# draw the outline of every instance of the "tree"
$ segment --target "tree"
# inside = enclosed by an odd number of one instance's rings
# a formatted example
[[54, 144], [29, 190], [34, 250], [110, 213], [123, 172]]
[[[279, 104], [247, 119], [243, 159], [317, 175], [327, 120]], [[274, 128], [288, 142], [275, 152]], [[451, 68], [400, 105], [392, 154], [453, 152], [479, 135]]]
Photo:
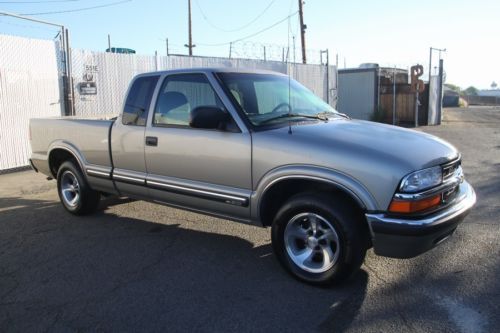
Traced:
[[445, 86], [450, 89], [458, 93], [462, 92], [461, 91], [461, 88], [458, 86], [450, 83], [446, 83]]
[[491, 87], [492, 89], [496, 89], [498, 85], [497, 84], [494, 80], [491, 84]]
[[476, 96], [478, 93], [478, 89], [473, 86], [471, 86], [464, 90], [464, 91], [466, 94], [467, 95]]

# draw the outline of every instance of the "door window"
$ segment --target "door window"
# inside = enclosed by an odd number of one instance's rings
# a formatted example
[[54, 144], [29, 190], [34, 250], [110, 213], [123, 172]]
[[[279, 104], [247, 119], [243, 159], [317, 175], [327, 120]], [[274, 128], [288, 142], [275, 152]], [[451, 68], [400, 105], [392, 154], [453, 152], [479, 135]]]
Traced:
[[226, 110], [207, 79], [204, 74], [180, 74], [178, 75], [171, 75], [166, 78], [161, 87], [154, 113], [153, 124], [157, 126], [162, 126], [169, 125], [189, 127], [191, 111], [200, 106], [214, 106]]

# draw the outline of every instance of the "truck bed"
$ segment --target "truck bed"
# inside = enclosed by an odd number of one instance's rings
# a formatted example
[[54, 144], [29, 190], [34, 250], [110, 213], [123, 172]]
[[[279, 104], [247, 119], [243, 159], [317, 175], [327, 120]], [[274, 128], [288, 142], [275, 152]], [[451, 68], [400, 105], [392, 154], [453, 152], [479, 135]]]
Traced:
[[60, 118], [43, 118], [30, 120], [30, 134], [32, 150], [32, 162], [40, 171], [48, 169], [48, 151], [60, 145], [68, 146], [73, 148], [82, 155], [82, 162], [87, 165], [90, 164], [112, 167], [109, 148], [109, 141], [110, 129], [115, 119], [97, 119], [68, 117]]

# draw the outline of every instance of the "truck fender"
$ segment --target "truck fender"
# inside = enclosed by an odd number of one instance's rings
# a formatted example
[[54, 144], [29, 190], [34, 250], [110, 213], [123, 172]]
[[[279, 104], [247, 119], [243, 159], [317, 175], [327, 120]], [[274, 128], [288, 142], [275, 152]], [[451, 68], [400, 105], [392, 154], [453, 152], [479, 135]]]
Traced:
[[263, 199], [267, 191], [276, 184], [282, 181], [294, 179], [309, 180], [323, 183], [331, 185], [343, 191], [352, 197], [358, 204], [362, 208], [367, 211], [374, 211], [378, 209], [378, 204], [375, 198], [365, 186], [355, 179], [337, 170], [309, 165], [289, 165], [276, 168], [267, 173], [259, 180], [254, 192], [252, 194], [251, 201], [252, 219], [260, 222], [260, 211]]

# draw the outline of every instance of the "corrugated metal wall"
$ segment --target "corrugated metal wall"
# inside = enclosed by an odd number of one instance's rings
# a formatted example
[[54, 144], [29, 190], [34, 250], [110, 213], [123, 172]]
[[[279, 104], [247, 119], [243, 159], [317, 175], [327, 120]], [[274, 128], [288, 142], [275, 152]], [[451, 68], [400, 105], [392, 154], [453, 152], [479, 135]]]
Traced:
[[28, 165], [28, 159], [31, 153], [29, 142], [29, 119], [36, 117], [60, 116], [62, 111], [61, 90], [61, 84], [58, 72], [57, 47], [53, 41], [23, 38], [12, 36], [0, 35], [0, 170], [15, 168]]
[[343, 71], [339, 71], [338, 76], [338, 94], [337, 109], [341, 112], [346, 114], [353, 118], [357, 119], [370, 120], [376, 109], [377, 77], [377, 71], [372, 69], [364, 71], [357, 70], [351, 71], [347, 70]]
[[[160, 70], [200, 67], [227, 67], [270, 70], [287, 74], [288, 67], [286, 63], [274, 61], [267, 61], [210, 57], [164, 56], [144, 56], [106, 53], [81, 50], [73, 50], [72, 55], [73, 76], [75, 89], [75, 111], [77, 116], [108, 115], [119, 113], [127, 89], [130, 81], [136, 74]], [[325, 66], [296, 64], [291, 66], [291, 75], [319, 96], [327, 101], [327, 86], [333, 96], [336, 89], [336, 82], [335, 67], [330, 66], [329, 75]], [[83, 94], [80, 87], [86, 83], [85, 73], [92, 73], [92, 79], [96, 86], [96, 95]], [[332, 106], [335, 99], [330, 98]]]

